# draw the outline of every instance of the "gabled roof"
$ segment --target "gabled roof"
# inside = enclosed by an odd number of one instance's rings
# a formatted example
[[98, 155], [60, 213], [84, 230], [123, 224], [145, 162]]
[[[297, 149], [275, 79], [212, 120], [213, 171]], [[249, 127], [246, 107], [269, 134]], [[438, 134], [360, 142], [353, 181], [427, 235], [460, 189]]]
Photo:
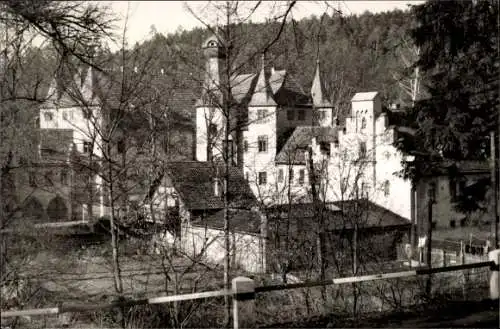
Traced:
[[[214, 178], [219, 177], [221, 187], [223, 182], [224, 166], [222, 163], [201, 162], [193, 161], [187, 161], [185, 162], [172, 162], [167, 164], [167, 171], [174, 187], [185, 206], [188, 210], [221, 209], [224, 207], [222, 196], [215, 196]], [[229, 203], [231, 208], [242, 208], [249, 209], [258, 203], [255, 197], [243, 175], [243, 172], [237, 167], [230, 166], [228, 187], [229, 191]]]
[[379, 93], [375, 91], [376, 92], [364, 92], [356, 93], [351, 100], [352, 102], [361, 101], [369, 101], [375, 99], [375, 98]]
[[306, 157], [305, 156], [305, 151], [307, 146], [311, 145], [312, 139], [316, 137], [318, 143], [324, 142], [331, 143], [338, 140], [338, 133], [336, 128], [332, 127], [308, 126], [299, 126], [294, 131], [276, 157], [275, 162], [282, 164], [305, 164]]

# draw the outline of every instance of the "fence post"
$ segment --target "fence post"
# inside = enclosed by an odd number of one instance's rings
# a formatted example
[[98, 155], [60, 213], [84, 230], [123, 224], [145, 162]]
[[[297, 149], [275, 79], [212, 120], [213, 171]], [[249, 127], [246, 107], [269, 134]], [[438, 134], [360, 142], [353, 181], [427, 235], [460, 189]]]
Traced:
[[[500, 287], [499, 280], [499, 272], [498, 268], [494, 268], [496, 269], [492, 269], [490, 277], [490, 299], [494, 300], [499, 298], [499, 291]], [[494, 262], [497, 267], [500, 263], [500, 249], [495, 249], [497, 250], [489, 251], [488, 256], [489, 260]]]
[[232, 280], [233, 304], [233, 329], [250, 328], [255, 326], [254, 320], [255, 316], [254, 312], [255, 304], [255, 285], [254, 280], [246, 277], [237, 277]]

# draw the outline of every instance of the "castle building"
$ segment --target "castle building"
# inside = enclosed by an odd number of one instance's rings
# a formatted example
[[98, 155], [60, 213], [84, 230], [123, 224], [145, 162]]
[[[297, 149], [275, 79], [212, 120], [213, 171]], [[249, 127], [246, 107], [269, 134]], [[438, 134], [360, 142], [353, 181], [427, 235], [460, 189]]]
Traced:
[[[321, 77], [320, 62], [316, 61], [316, 68], [310, 91], [306, 92], [287, 70], [276, 70], [267, 64], [263, 55], [258, 72], [231, 76], [229, 83], [231, 92], [228, 102], [224, 103], [221, 93], [223, 66], [225, 55], [217, 37], [211, 36], [203, 44], [207, 65], [205, 88], [196, 108], [196, 160], [205, 161], [223, 158], [224, 130], [228, 122], [231, 127], [229, 141], [232, 164], [241, 168], [253, 192], [259, 201], [269, 205], [312, 202], [311, 195], [313, 184], [321, 199], [327, 203], [364, 198], [368, 199], [387, 210], [420, 225], [423, 233], [428, 220], [425, 205], [428, 201], [429, 181], [439, 178], [428, 177], [416, 186], [399, 175], [402, 169], [402, 162], [412, 158], [400, 152], [394, 144], [403, 135], [413, 135], [414, 131], [401, 125], [402, 112], [397, 108], [388, 108], [383, 105], [378, 91], [358, 92], [351, 98], [351, 112], [342, 126], [338, 124], [332, 104], [325, 95]], [[449, 200], [440, 200], [435, 209], [448, 209], [444, 213], [440, 212], [440, 218], [453, 218], [450, 223], [457, 223], [464, 215], [452, 210], [454, 204]], [[231, 104], [226, 114], [220, 108], [225, 104]], [[446, 226], [448, 220], [444, 220], [438, 226]], [[470, 176], [473, 182], [477, 177]]]

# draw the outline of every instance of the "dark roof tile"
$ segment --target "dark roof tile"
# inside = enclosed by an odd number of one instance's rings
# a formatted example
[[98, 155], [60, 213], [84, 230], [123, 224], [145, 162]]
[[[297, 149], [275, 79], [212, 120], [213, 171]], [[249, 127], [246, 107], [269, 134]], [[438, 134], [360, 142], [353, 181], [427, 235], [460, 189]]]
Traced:
[[[223, 182], [224, 166], [222, 163], [188, 161], [186, 162], [172, 162], [167, 164], [167, 168], [174, 187], [180, 195], [183, 202], [187, 209], [191, 210], [214, 209], [223, 209], [223, 197], [215, 195], [214, 178], [219, 177], [221, 187]], [[229, 169], [229, 180], [228, 184], [230, 208], [246, 208], [248, 209], [257, 204], [257, 201], [242, 173], [239, 168], [230, 166]]]
[[337, 129], [332, 127], [304, 126], [299, 126], [294, 131], [276, 157], [276, 162], [283, 164], [305, 164], [305, 150], [307, 146], [311, 144], [312, 139], [316, 137], [318, 142], [326, 142], [330, 143], [335, 142], [338, 138]]

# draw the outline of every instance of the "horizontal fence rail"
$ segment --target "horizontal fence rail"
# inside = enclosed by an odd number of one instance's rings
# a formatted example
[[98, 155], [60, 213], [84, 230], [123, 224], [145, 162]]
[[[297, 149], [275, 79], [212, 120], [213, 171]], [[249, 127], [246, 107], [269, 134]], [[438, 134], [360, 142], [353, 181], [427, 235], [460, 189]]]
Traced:
[[[227, 296], [232, 296], [236, 299], [243, 297], [248, 297], [248, 292], [238, 292], [222, 289], [223, 290], [210, 291], [177, 295], [169, 296], [162, 296], [136, 300], [123, 298], [111, 303], [104, 304], [82, 305], [71, 305], [48, 308], [7, 311], [1, 311], [1, 318], [28, 316], [51, 315], [73, 312], [85, 312], [120, 307], [127, 307], [139, 305], [154, 304], [159, 304], [208, 298]], [[330, 280], [305, 282], [301, 283], [270, 285], [255, 287], [251, 293], [260, 293], [281, 290], [316, 287], [330, 285], [338, 285], [352, 283], [408, 277], [469, 269], [488, 267], [494, 271], [499, 271], [499, 266], [493, 261], [475, 263], [435, 268], [423, 268], [407, 271], [338, 278]]]

